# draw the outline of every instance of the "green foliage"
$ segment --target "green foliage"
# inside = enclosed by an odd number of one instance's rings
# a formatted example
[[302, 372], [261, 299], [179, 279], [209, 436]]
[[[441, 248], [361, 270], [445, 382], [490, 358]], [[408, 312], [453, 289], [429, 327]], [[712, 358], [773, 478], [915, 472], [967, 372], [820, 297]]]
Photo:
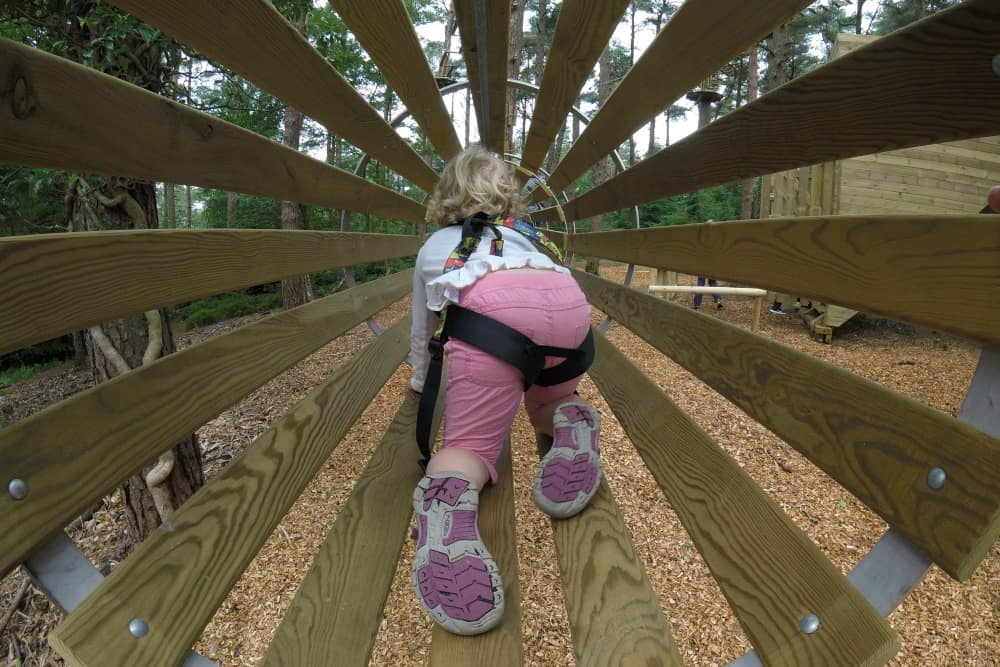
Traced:
[[240, 290], [195, 301], [178, 308], [178, 312], [183, 319], [187, 330], [222, 321], [255, 313], [268, 311], [280, 307], [282, 299], [279, 282], [267, 287], [265, 292], [258, 289]]
[[885, 3], [880, 14], [873, 19], [872, 30], [875, 34], [884, 35], [904, 27], [924, 17], [957, 4], [961, 0], [894, 0]]
[[19, 367], [43, 364], [62, 361], [72, 358], [74, 354], [72, 335], [66, 335], [43, 342], [26, 348], [0, 356], [0, 371], [8, 371]]
[[4, 370], [0, 370], [0, 389], [12, 386], [25, 380], [43, 371], [63, 363], [61, 360], [53, 360], [46, 362], [33, 364], [25, 366], [19, 366]]

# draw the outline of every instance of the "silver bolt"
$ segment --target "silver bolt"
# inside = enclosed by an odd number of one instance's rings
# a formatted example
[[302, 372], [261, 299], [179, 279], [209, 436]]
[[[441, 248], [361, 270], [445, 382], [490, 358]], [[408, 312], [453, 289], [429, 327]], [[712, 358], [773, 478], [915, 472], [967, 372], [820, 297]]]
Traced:
[[820, 629], [820, 619], [816, 614], [809, 613], [802, 618], [799, 624], [800, 631], [806, 634], [814, 634]]
[[997, 76], [1000, 76], [1000, 54], [998, 54], [993, 57], [992, 62], [992, 68], [994, 72]]
[[28, 485], [23, 479], [17, 478], [9, 480], [8, 487], [8, 491], [11, 497], [15, 500], [22, 500], [28, 496]]
[[129, 630], [132, 635], [137, 638], [144, 638], [149, 632], [149, 627], [147, 622], [140, 618], [136, 617], [129, 622]]
[[927, 483], [929, 487], [936, 490], [940, 489], [944, 486], [947, 476], [945, 471], [941, 467], [936, 467], [931, 469], [927, 477]]

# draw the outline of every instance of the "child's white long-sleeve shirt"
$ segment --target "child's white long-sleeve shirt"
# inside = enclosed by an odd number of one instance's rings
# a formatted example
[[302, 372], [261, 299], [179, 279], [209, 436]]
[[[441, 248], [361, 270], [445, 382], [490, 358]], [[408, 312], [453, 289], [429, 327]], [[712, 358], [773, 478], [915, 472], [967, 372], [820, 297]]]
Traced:
[[493, 235], [488, 229], [484, 231], [479, 246], [462, 268], [442, 274], [446, 262], [452, 252], [461, 241], [462, 227], [457, 225], [442, 228], [429, 237], [418, 253], [413, 279], [411, 342], [411, 358], [414, 373], [410, 383], [414, 391], [422, 391], [429, 361], [428, 343], [439, 322], [437, 313], [450, 303], [459, 304], [460, 290], [473, 284], [488, 273], [499, 270], [523, 268], [548, 269], [569, 274], [568, 269], [556, 263], [537, 249], [529, 239], [512, 229], [500, 227], [504, 242], [502, 256], [490, 256], [490, 245]]

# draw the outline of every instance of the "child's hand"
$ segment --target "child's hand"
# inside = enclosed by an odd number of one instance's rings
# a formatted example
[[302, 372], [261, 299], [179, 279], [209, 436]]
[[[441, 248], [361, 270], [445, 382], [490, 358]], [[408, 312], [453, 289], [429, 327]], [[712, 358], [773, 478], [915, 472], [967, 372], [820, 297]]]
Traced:
[[987, 201], [989, 207], [996, 211], [1000, 212], [1000, 185], [996, 185], [989, 190]]

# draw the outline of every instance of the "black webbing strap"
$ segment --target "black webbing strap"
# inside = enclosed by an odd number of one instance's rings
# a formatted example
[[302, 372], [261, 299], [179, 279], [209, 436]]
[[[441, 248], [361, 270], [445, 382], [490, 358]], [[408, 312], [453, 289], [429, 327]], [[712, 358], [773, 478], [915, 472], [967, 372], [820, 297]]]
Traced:
[[[524, 377], [524, 391], [535, 384], [542, 386], [553, 386], [582, 375], [593, 364], [595, 349], [592, 329], [578, 348], [566, 348], [536, 345], [529, 337], [494, 319], [455, 305], [449, 305], [441, 335], [432, 338], [429, 344], [430, 360], [418, 411], [416, 434], [422, 457], [421, 468], [425, 469], [430, 457], [431, 428], [441, 381], [444, 343], [450, 338], [461, 340], [520, 369]], [[565, 361], [545, 369], [546, 356], [563, 357]]]

